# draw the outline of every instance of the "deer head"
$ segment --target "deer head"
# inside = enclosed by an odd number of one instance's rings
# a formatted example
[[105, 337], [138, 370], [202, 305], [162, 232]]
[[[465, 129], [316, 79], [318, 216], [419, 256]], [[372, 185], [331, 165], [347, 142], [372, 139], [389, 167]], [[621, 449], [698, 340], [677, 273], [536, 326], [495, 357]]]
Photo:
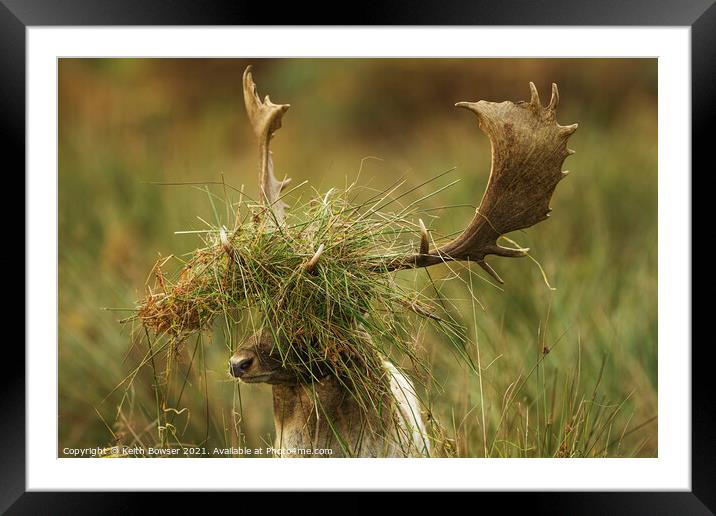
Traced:
[[[473, 218], [458, 237], [432, 250], [430, 235], [421, 220], [421, 242], [417, 253], [385, 259], [381, 269], [387, 273], [402, 269], [427, 267], [450, 261], [475, 262], [501, 284], [502, 279], [485, 260], [490, 255], [514, 258], [526, 256], [528, 249], [504, 247], [497, 242], [505, 234], [530, 227], [548, 218], [550, 211], [549, 204], [556, 185], [568, 174], [561, 169], [564, 159], [574, 152], [567, 148], [567, 141], [578, 125], [560, 126], [556, 120], [556, 110], [559, 100], [557, 85], [553, 84], [549, 103], [543, 107], [536, 86], [530, 82], [531, 99], [527, 102], [458, 102], [456, 106], [472, 111], [478, 118], [479, 127], [489, 136], [492, 147], [492, 166], [487, 186]], [[257, 140], [258, 158], [259, 199], [275, 225], [279, 227], [284, 224], [286, 205], [282, 198], [282, 191], [291, 179], [277, 179], [274, 173], [270, 144], [273, 135], [279, 129], [289, 104], [273, 104], [268, 96], [261, 101], [249, 66], [243, 74], [244, 99], [248, 116]], [[310, 374], [304, 375], [292, 372], [284, 366], [271, 333], [264, 331], [253, 336], [240, 346], [230, 361], [230, 374], [247, 382], [264, 382], [276, 384], [290, 384], [325, 374], [319, 364], [309, 363]], [[320, 245], [312, 257], [304, 262], [303, 267], [310, 272], [319, 262], [324, 249]]]
[[272, 337], [268, 332], [257, 332], [236, 349], [229, 362], [229, 371], [232, 376], [247, 383], [260, 383], [293, 385], [299, 383], [299, 377], [294, 371], [287, 368], [282, 364]]
[[267, 383], [273, 385], [295, 385], [301, 383], [307, 383], [313, 380], [324, 378], [328, 373], [328, 368], [319, 362], [310, 359], [301, 352], [301, 348], [297, 349], [293, 357], [300, 364], [288, 364], [282, 358], [274, 336], [269, 330], [256, 332], [239, 345], [229, 361], [229, 371], [232, 376], [246, 383]]

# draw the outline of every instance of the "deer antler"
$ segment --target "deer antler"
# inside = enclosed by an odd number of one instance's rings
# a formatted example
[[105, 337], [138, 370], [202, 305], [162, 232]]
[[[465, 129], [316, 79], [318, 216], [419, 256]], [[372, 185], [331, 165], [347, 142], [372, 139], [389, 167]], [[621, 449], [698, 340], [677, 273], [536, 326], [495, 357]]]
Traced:
[[492, 167], [487, 187], [474, 217], [465, 230], [455, 239], [431, 252], [427, 250], [425, 231], [422, 227], [421, 249], [419, 254], [395, 259], [387, 265], [390, 270], [425, 267], [452, 260], [468, 260], [476, 262], [501, 284], [502, 280], [484, 260], [487, 255], [510, 257], [524, 257], [529, 249], [512, 249], [497, 245], [497, 239], [504, 234], [535, 225], [549, 216], [549, 203], [557, 184], [568, 173], [561, 170], [564, 159], [574, 152], [566, 147], [568, 137], [577, 129], [577, 124], [562, 126], [557, 124], [555, 110], [559, 100], [557, 85], [552, 83], [552, 97], [547, 107], [542, 107], [535, 84], [530, 83], [531, 102], [460, 102], [455, 105], [477, 113], [480, 128], [489, 136], [492, 146]]
[[291, 105], [285, 104], [273, 104], [268, 95], [261, 101], [252, 77], [250, 65], [245, 70], [243, 76], [243, 87], [244, 99], [248, 117], [252, 125], [258, 143], [259, 157], [259, 193], [261, 201], [272, 211], [277, 222], [283, 222], [285, 210], [287, 206], [280, 198], [281, 191], [290, 181], [289, 177], [283, 180], [277, 180], [273, 171], [272, 153], [269, 148], [272, 136], [281, 126], [281, 118]]

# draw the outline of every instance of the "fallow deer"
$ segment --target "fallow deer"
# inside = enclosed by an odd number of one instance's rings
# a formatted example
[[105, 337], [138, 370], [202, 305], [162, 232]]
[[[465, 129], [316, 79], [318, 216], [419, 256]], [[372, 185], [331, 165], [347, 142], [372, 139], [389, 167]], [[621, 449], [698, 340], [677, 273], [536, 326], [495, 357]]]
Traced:
[[[285, 368], [277, 355], [273, 334], [265, 330], [256, 334], [241, 344], [231, 358], [229, 368], [231, 375], [247, 383], [267, 383], [272, 384], [277, 456], [306, 456], [305, 451], [328, 450], [330, 456], [388, 457], [430, 456], [430, 445], [413, 384], [388, 361], [383, 362], [382, 376], [390, 385], [390, 393], [380, 404], [380, 410], [366, 411], [340, 377], [322, 373], [320, 364], [307, 376]], [[552, 84], [551, 100], [546, 107], [542, 105], [535, 85], [530, 83], [531, 98], [529, 102], [460, 102], [455, 105], [469, 110], [477, 115], [480, 128], [489, 136], [492, 147], [492, 166], [487, 186], [475, 215], [464, 231], [452, 241], [431, 251], [428, 232], [422, 224], [420, 249], [416, 254], [388, 259], [387, 271], [426, 267], [450, 261], [475, 262], [500, 284], [503, 280], [485, 260], [485, 256], [525, 257], [528, 249], [502, 247], [497, 240], [507, 233], [532, 226], [549, 217], [549, 204], [556, 186], [568, 173], [561, 170], [564, 159], [574, 152], [567, 148], [567, 141], [578, 125], [561, 126], [555, 121], [559, 94], [556, 84]], [[290, 105], [272, 103], [267, 95], [263, 102], [258, 95], [249, 66], [243, 74], [243, 87], [246, 109], [258, 143], [259, 157], [259, 196], [278, 224], [283, 223], [286, 205], [280, 196], [288, 181], [275, 178], [269, 144]], [[310, 262], [314, 265], [321, 259], [320, 247]]]

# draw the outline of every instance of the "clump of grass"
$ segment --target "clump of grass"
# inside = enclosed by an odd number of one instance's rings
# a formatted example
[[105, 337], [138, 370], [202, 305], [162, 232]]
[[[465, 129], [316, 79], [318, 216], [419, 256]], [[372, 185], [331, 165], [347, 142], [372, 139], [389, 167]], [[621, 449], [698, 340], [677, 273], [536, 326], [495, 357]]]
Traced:
[[[178, 343], [193, 333], [209, 330], [215, 320], [220, 318], [236, 325], [247, 312], [254, 331], [271, 331], [283, 365], [302, 375], [313, 374], [316, 365], [346, 381], [364, 402], [376, 405], [390, 390], [386, 382], [380, 362], [396, 352], [408, 356], [417, 369], [422, 365], [404, 324], [406, 307], [424, 315], [432, 310], [417, 292], [402, 289], [387, 268], [391, 257], [415, 252], [420, 229], [405, 213], [393, 214], [377, 209], [386, 204], [384, 195], [370, 202], [354, 203], [354, 188], [334, 189], [294, 208], [282, 224], [277, 224], [267, 207], [240, 203], [234, 229], [212, 226], [202, 233], [203, 245], [184, 260], [179, 259], [180, 269], [171, 276], [164, 272], [173, 257], [160, 260], [153, 269], [154, 279], [135, 316], [145, 327]], [[318, 250], [320, 258], [313, 263]]]

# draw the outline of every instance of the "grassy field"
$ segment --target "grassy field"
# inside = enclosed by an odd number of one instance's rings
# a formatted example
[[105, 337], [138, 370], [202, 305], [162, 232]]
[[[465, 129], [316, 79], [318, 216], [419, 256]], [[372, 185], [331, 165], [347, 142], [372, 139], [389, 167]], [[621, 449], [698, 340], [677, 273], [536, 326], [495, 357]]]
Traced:
[[[430, 402], [430, 418], [442, 427], [443, 455], [467, 457], [652, 457], [657, 455], [657, 60], [253, 60], [257, 84], [276, 102], [292, 104], [272, 145], [277, 171], [324, 191], [360, 177], [360, 184], [380, 190], [405, 176], [407, 190], [451, 168], [457, 170], [409, 195], [413, 201], [455, 180], [462, 181], [424, 202], [426, 208], [469, 205], [429, 212], [425, 221], [445, 234], [461, 229], [469, 220], [486, 184], [490, 165], [490, 145], [471, 114], [451, 107], [461, 100], [528, 100], [528, 81], [535, 82], [545, 101], [551, 81], [560, 84], [559, 123], [581, 125], [568, 145], [577, 151], [564, 164], [573, 173], [557, 187], [550, 220], [509, 237], [532, 250], [551, 287], [534, 261], [493, 258], [490, 262], [507, 282], [500, 289], [487, 282], [481, 270], [457, 269], [462, 282], [445, 265], [430, 269], [430, 278], [470, 336], [465, 345], [483, 373], [477, 374], [459, 360], [443, 335], [416, 321], [415, 343], [430, 362], [435, 379], [423, 393]], [[59, 448], [108, 446], [118, 442], [154, 446], [162, 440], [157, 429], [156, 385], [168, 397], [159, 418], [172, 426], [170, 444], [260, 447], [274, 440], [270, 387], [235, 384], [226, 373], [232, 344], [219, 332], [185, 342], [168, 377], [162, 358], [135, 370], [147, 351], [145, 338], [117, 320], [132, 314], [114, 309], [135, 307], [157, 257], [189, 252], [201, 244], [195, 236], [174, 231], [202, 229], [200, 218], [215, 219], [203, 187], [155, 183], [222, 182], [256, 191], [256, 155], [240, 92], [244, 60], [60, 60], [59, 70]], [[425, 272], [400, 272], [398, 280], [430, 286]]]

